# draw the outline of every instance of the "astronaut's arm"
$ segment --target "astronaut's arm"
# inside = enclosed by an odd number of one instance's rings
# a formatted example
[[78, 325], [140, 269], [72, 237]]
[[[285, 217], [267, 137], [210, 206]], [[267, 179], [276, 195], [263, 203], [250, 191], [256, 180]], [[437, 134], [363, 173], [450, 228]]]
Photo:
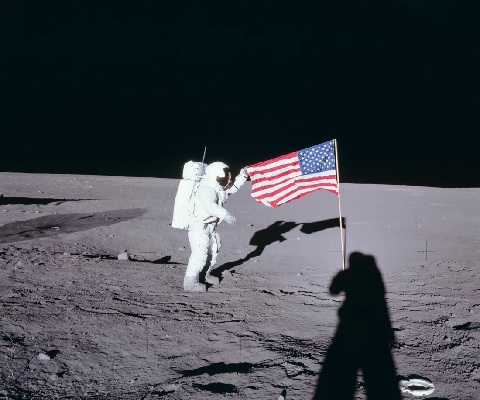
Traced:
[[249, 176], [246, 168], [242, 168], [237, 176], [236, 176], [232, 186], [226, 190], [228, 196], [235, 193], [244, 185], [247, 180]]
[[227, 216], [228, 212], [225, 208], [217, 204], [216, 194], [214, 190], [206, 187], [202, 187], [198, 189], [197, 194], [198, 199], [200, 200], [207, 213], [211, 216], [216, 217], [222, 220]]

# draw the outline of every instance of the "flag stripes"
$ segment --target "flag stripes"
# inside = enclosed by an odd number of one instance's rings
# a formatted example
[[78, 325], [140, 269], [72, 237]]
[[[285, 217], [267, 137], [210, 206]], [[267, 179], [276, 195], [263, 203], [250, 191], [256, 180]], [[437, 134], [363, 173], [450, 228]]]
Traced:
[[252, 197], [266, 205], [275, 208], [280, 205], [302, 197], [314, 191], [321, 190], [326, 190], [338, 196], [338, 188], [333, 143], [332, 141], [315, 146], [252, 165], [247, 167], [252, 183]]

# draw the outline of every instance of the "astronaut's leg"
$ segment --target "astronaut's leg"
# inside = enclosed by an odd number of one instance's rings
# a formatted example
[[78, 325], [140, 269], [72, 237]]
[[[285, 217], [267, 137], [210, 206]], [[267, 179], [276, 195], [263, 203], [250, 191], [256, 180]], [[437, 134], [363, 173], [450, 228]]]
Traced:
[[203, 228], [202, 224], [197, 226], [192, 226], [188, 233], [189, 240], [191, 249], [191, 253], [185, 274], [183, 288], [187, 291], [193, 291], [206, 292], [206, 286], [199, 282], [199, 276], [206, 264], [208, 255], [210, 238], [208, 232]]
[[220, 237], [218, 233], [213, 229], [211, 236], [209, 250], [210, 261], [209, 266], [206, 272], [205, 278], [206, 282], [211, 283], [209, 284], [215, 285], [219, 284], [219, 278], [215, 276], [211, 275], [213, 267], [216, 263], [217, 257], [221, 246]]

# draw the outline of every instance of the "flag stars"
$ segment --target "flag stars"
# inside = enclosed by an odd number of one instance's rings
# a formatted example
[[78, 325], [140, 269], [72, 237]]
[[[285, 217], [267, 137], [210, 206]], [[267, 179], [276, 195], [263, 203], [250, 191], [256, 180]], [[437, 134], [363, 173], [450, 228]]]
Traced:
[[328, 143], [301, 150], [298, 153], [300, 168], [303, 174], [312, 174], [331, 170], [335, 170], [334, 145], [333, 147], [333, 141]]
[[262, 174], [256, 174], [254, 170], [255, 166], [248, 167], [252, 181], [252, 197], [253, 197], [267, 206], [276, 207], [291, 201], [302, 197], [316, 190], [327, 190], [338, 195], [338, 185], [336, 179], [336, 167], [334, 140], [287, 154], [284, 158], [289, 161], [288, 167], [283, 163], [279, 163], [277, 158], [264, 162], [260, 168], [265, 168], [266, 163], [269, 163], [269, 168], [270, 174], [266, 175]]

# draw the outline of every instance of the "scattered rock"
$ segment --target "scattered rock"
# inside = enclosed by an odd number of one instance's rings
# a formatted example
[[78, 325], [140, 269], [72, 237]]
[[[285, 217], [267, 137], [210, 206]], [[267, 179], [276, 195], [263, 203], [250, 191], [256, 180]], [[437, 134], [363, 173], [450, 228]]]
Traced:
[[117, 260], [129, 260], [129, 256], [127, 252], [127, 251], [124, 252], [119, 254], [117, 258], [119, 259]]
[[149, 387], [150, 393], [151, 393], [158, 396], [163, 396], [168, 394], [175, 393], [178, 389], [179, 386], [174, 384], [170, 384], [160, 388], [153, 387], [155, 386]]
[[47, 354], [43, 353], [39, 353], [37, 357], [39, 360], [46, 361], [51, 359]]
[[476, 380], [480, 380], [480, 369], [476, 369], [478, 370], [474, 370], [471, 374], [472, 375], [470, 375], [472, 379]]
[[162, 386], [162, 390], [166, 393], [170, 393], [178, 391], [179, 385], [173, 384], [169, 384], [163, 387]]

